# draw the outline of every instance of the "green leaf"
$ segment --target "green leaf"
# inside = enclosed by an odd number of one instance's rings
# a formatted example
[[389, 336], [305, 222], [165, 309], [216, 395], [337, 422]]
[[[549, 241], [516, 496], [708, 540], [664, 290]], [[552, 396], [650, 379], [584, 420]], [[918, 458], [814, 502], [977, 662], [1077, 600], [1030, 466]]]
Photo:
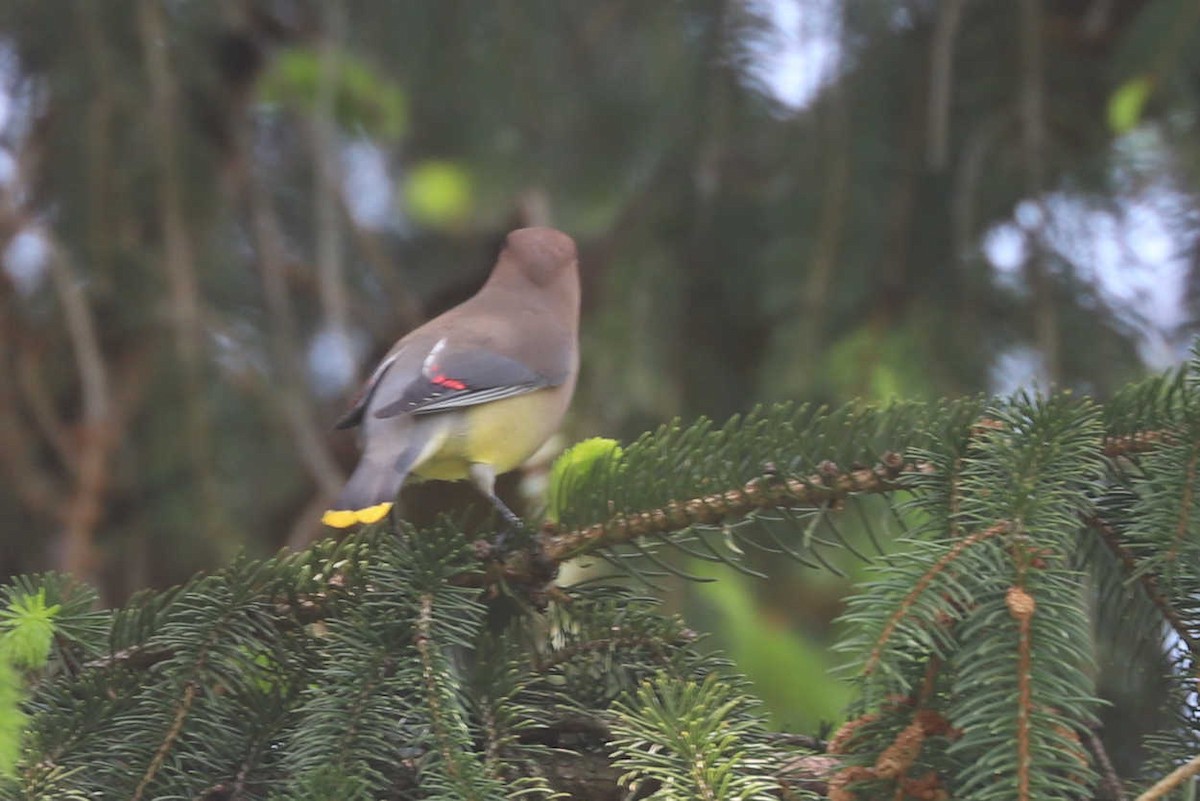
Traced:
[[1154, 81], [1151, 76], [1143, 75], [1124, 82], [1110, 97], [1107, 110], [1107, 116], [1110, 129], [1118, 134], [1125, 133], [1137, 126], [1141, 120], [1145, 104], [1154, 88]]
[[472, 179], [466, 168], [459, 163], [446, 160], [429, 160], [416, 165], [410, 172], [403, 188], [403, 197], [409, 215], [420, 224], [436, 228], [452, 227], [464, 221], [470, 213], [473, 203], [474, 189]]
[[[383, 75], [355, 55], [343, 50], [336, 53], [333, 116], [343, 128], [357, 129], [386, 140], [396, 140], [404, 134], [407, 127], [407, 96], [398, 83]], [[316, 110], [322, 67], [322, 53], [311, 49], [293, 48], [279, 54], [259, 84], [259, 96], [266, 103], [298, 108], [311, 114]]]

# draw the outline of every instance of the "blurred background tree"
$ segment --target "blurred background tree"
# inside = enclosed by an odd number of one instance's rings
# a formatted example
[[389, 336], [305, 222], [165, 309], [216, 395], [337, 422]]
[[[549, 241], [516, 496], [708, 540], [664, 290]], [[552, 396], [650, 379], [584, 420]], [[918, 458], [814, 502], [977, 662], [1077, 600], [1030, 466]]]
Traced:
[[[854, 0], [524, 0], [520, 2], [337, 0], [8, 0], [0, 17], [0, 573], [62, 568], [91, 581], [111, 603], [146, 585], [168, 586], [243, 549], [259, 555], [319, 538], [318, 514], [353, 460], [353, 441], [330, 428], [364, 371], [399, 334], [475, 291], [507, 229], [551, 223], [579, 239], [585, 271], [584, 371], [565, 439], [597, 434], [627, 439], [674, 416], [724, 418], [761, 400], [934, 397], [1052, 383], [1103, 396], [1130, 378], [1179, 359], [1195, 328], [1200, 96], [1199, 6], [1188, 0]], [[760, 670], [759, 691], [825, 673], [825, 656], [805, 644], [828, 633], [846, 582], [798, 570], [759, 584], [731, 582], [691, 600], [690, 618]], [[473, 496], [433, 485], [411, 490], [407, 510], [418, 519]], [[807, 724], [838, 706], [772, 697], [779, 722]]]

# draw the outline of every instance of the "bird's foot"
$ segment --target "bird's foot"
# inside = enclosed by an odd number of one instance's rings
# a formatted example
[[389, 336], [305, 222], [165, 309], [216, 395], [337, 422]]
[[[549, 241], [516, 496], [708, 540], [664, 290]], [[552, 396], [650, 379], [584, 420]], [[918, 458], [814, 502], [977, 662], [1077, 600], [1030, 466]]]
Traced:
[[505, 546], [508, 541], [509, 537], [519, 535], [525, 531], [525, 523], [497, 497], [493, 495], [490, 499], [504, 522], [492, 543], [492, 553], [494, 557], [499, 558], [505, 553]]

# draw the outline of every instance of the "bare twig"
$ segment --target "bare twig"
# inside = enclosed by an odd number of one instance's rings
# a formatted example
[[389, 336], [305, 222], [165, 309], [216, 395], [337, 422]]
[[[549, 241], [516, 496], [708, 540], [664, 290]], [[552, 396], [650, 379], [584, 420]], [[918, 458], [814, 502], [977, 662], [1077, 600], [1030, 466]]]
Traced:
[[1053, 287], [1046, 272], [1044, 261], [1044, 232], [1047, 211], [1040, 199], [1046, 187], [1046, 143], [1045, 94], [1043, 85], [1044, 61], [1042, 0], [1019, 0], [1020, 41], [1020, 114], [1023, 156], [1026, 182], [1026, 201], [1033, 204], [1040, 210], [1039, 219], [1027, 233], [1030, 250], [1024, 266], [1025, 279], [1032, 294], [1035, 337], [1042, 358], [1046, 379], [1053, 383], [1061, 377], [1061, 362], [1058, 317], [1054, 300]]
[[115, 78], [110, 47], [105, 32], [105, 15], [97, 4], [83, 3], [73, 5], [76, 35], [87, 49], [90, 77], [95, 86], [89, 97], [87, 112], [87, 134], [82, 143], [86, 153], [87, 221], [86, 256], [90, 275], [105, 283], [111, 279], [114, 236], [114, 221], [121, 204], [121, 193], [114, 179], [113, 130], [118, 82]]
[[1200, 754], [1170, 773], [1137, 798], [1136, 801], [1155, 801], [1166, 796], [1170, 792], [1181, 785], [1186, 781], [1200, 774]]
[[1045, 188], [1045, 123], [1043, 77], [1043, 25], [1041, 0], [1019, 0], [1019, 15], [1020, 33], [1019, 64], [1021, 73], [1020, 102], [1021, 129], [1026, 171], [1027, 188], [1033, 198]]
[[1083, 734], [1083, 739], [1101, 775], [1101, 781], [1100, 786], [1105, 794], [1104, 801], [1125, 801], [1125, 796], [1122, 784], [1110, 759], [1102, 740], [1094, 729], [1084, 729]]
[[1131, 576], [1136, 576], [1146, 595], [1195, 659], [1200, 659], [1200, 644], [1188, 626], [1159, 589], [1157, 577], [1148, 572], [1139, 572], [1137, 563], [1133, 555], [1122, 545], [1118, 534], [1109, 523], [1096, 516], [1085, 519], [1087, 525], [1099, 532], [1105, 545], [1121, 562], [1126, 572]]
[[933, 38], [931, 58], [928, 109], [928, 134], [927, 163], [932, 170], [940, 171], [945, 168], [948, 160], [949, 138], [950, 99], [953, 82], [953, 65], [954, 47], [963, 10], [964, 0], [943, 0], [939, 5]]
[[977, 121], [965, 137], [957, 164], [952, 211], [955, 257], [964, 260], [976, 247], [978, 222], [977, 217], [978, 200], [985, 172], [996, 145], [1013, 124], [1012, 115], [1006, 110], [996, 112]]
[[307, 546], [324, 536], [325, 530], [321, 520], [321, 514], [327, 506], [327, 498], [318, 495], [311, 498], [294, 518], [292, 523], [288, 530], [286, 544], [288, 548], [298, 550]]
[[387, 303], [390, 315], [390, 322], [403, 331], [412, 330], [426, 320], [419, 302], [400, 277], [393, 260], [376, 234], [364, 228], [355, 221], [339, 195], [343, 222], [347, 225], [353, 243], [358, 253], [387, 293]]
[[319, 297], [326, 323], [334, 336], [345, 340], [349, 327], [349, 304], [345, 284], [340, 207], [341, 185], [341, 172], [338, 162], [338, 135], [334, 112], [340, 65], [340, 53], [345, 26], [345, 12], [339, 0], [330, 0], [324, 4], [324, 31], [319, 43], [319, 71], [315, 105], [311, 118], [311, 146], [315, 171], [314, 210], [316, 243], [315, 247]]
[[[803, 288], [802, 307], [795, 316], [800, 326], [798, 341], [815, 342], [824, 341], [826, 323], [832, 307], [829, 298], [841, 256], [851, 198], [851, 139], [849, 132], [846, 91], [836, 81], [828, 91], [828, 112], [820, 117], [820, 124], [826, 129], [829, 157], [822, 182], [821, 206], [817, 238]], [[810, 373], [817, 373], [817, 366], [812, 352], [805, 352], [801, 357], [814, 360]]]
[[299, 356], [295, 349], [299, 334], [285, 276], [285, 252], [282, 237], [266, 188], [245, 167], [239, 167], [239, 176], [249, 209], [270, 324], [270, 339], [274, 360], [279, 369], [280, 385], [269, 388], [268, 399], [282, 411], [285, 423], [291, 431], [298, 454], [321, 492], [330, 497], [338, 491], [345, 477], [329, 453], [316, 425], [308, 390], [304, 382]]
[[177, 124], [177, 93], [168, 53], [169, 37], [163, 17], [162, 3], [157, 0], [138, 0], [138, 22], [145, 68], [151, 91], [151, 118], [155, 136], [155, 151], [159, 173], [158, 202], [165, 252], [164, 264], [170, 284], [172, 299], [171, 309], [180, 356], [190, 371], [195, 369], [199, 358], [201, 321], [199, 292], [191, 244], [186, 225], [179, 165], [178, 144], [181, 133]]
[[183, 378], [184, 437], [191, 460], [191, 467], [201, 500], [201, 520], [208, 536], [224, 540], [231, 549], [233, 529], [220, 524], [219, 490], [212, 469], [210, 422], [204, 393], [202, 355], [203, 335], [201, 299], [192, 240], [188, 228], [184, 191], [184, 177], [180, 168], [179, 141], [184, 132], [178, 123], [179, 109], [177, 79], [169, 55], [170, 32], [163, 17], [163, 4], [158, 0], [138, 0], [137, 14], [140, 39], [150, 93], [150, 113], [157, 164], [157, 207], [163, 243], [163, 260], [170, 287], [170, 311]]

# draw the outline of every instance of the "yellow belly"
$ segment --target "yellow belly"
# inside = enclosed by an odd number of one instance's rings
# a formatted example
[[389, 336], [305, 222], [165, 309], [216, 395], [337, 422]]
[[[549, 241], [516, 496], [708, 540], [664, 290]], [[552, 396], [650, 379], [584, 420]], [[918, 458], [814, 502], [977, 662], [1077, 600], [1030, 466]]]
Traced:
[[557, 427], [562, 413], [562, 401], [555, 390], [547, 389], [467, 408], [455, 414], [457, 418], [438, 449], [412, 470], [416, 475], [428, 479], [458, 480], [468, 478], [471, 463], [492, 464], [496, 474], [504, 473], [518, 466], [537, 450]]

